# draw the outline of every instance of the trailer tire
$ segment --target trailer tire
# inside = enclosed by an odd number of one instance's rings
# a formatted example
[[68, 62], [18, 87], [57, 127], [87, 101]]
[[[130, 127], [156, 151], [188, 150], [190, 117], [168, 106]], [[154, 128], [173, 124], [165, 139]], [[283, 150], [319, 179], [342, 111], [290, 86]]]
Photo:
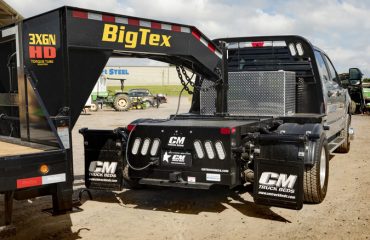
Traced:
[[138, 179], [131, 179], [129, 175], [129, 172], [130, 170], [128, 165], [127, 165], [123, 168], [122, 172], [123, 182], [123, 184], [125, 188], [134, 190], [135, 189], [139, 189], [143, 188], [143, 185], [139, 184]]
[[335, 152], [340, 153], [348, 153], [350, 149], [350, 139], [349, 134], [350, 120], [350, 116], [348, 113], [346, 116], [345, 124], [345, 128], [341, 131], [340, 135], [345, 138], [345, 141], [337, 148]]
[[308, 203], [321, 203], [324, 199], [326, 195], [327, 191], [328, 184], [329, 170], [329, 153], [328, 144], [325, 135], [321, 135], [320, 139], [313, 145], [313, 152], [314, 164], [309, 166], [305, 166], [304, 177], [304, 201]]
[[129, 97], [125, 94], [117, 94], [114, 99], [113, 105], [115, 110], [118, 111], [125, 111], [129, 110], [130, 106], [130, 101]]

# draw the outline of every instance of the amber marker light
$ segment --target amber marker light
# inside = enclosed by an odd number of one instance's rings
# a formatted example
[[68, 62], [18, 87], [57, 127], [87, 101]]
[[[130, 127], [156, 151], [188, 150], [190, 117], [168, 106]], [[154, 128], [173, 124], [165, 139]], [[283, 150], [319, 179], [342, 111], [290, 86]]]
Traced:
[[43, 174], [47, 174], [49, 171], [49, 167], [45, 164], [44, 164], [40, 166], [39, 171]]

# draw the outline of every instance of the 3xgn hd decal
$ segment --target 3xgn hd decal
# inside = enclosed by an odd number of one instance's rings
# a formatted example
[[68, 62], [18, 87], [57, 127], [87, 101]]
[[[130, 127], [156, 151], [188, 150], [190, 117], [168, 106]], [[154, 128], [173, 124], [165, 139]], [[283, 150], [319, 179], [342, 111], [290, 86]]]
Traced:
[[46, 34], [30, 33], [28, 34], [29, 42], [29, 48], [28, 46], [29, 53], [29, 57], [31, 61], [32, 64], [36, 64], [38, 66], [46, 66], [50, 64], [53, 64], [56, 57], [56, 52], [57, 38], [56, 34]]

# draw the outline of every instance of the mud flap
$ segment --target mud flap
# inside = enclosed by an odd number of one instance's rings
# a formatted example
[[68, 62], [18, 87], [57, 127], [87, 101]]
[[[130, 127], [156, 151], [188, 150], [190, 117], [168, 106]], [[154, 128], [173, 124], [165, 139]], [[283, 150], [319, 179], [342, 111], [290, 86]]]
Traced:
[[299, 141], [289, 141], [285, 142], [277, 141], [272, 141], [266, 138], [259, 142], [260, 145], [259, 154], [256, 154], [254, 169], [255, 176], [254, 187], [254, 201], [258, 204], [300, 210], [303, 206], [303, 188], [304, 166], [304, 143]]
[[123, 184], [122, 175], [123, 167], [124, 143], [120, 134], [112, 130], [90, 130], [85, 128], [80, 130], [80, 133], [84, 136], [85, 158], [85, 184], [88, 189], [104, 190], [117, 191], [122, 190]]

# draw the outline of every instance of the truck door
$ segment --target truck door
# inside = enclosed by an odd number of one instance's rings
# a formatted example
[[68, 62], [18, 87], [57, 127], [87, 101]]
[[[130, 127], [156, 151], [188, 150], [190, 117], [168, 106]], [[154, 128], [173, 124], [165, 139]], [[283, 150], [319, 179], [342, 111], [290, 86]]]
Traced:
[[315, 56], [317, 63], [323, 88], [324, 101], [326, 102], [326, 107], [327, 123], [326, 123], [329, 127], [329, 131], [327, 132], [327, 136], [328, 138], [335, 134], [334, 127], [335, 124], [337, 120], [337, 97], [336, 90], [337, 90], [330, 79], [330, 75], [323, 57], [319, 51], [315, 50]]
[[336, 116], [338, 123], [338, 131], [340, 130], [340, 126], [343, 126], [344, 117], [346, 113], [346, 93], [344, 88], [340, 86], [339, 82], [339, 78], [335, 69], [332, 63], [328, 57], [324, 53], [323, 56], [327, 64], [328, 69], [330, 77], [329, 82], [332, 86], [335, 96], [336, 94], [336, 99], [335, 99], [337, 107], [336, 108]]

